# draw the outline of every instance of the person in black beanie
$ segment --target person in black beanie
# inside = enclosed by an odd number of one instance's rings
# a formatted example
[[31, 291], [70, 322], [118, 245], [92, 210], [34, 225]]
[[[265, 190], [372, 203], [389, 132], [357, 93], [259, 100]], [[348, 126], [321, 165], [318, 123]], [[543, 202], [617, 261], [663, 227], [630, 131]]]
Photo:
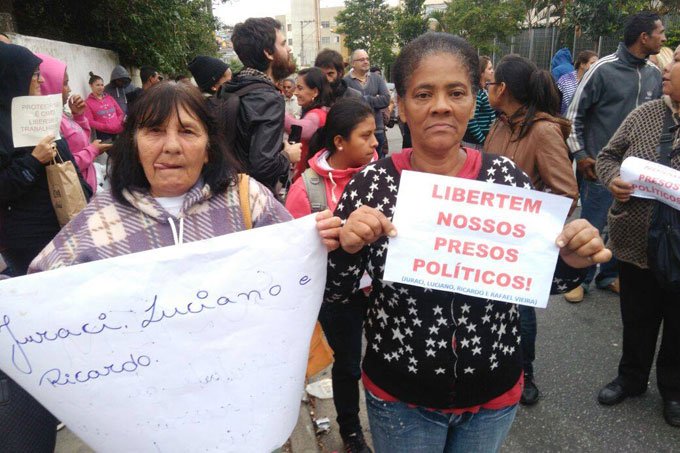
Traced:
[[213, 57], [198, 55], [187, 65], [200, 90], [208, 96], [212, 96], [216, 94], [222, 84], [231, 79], [231, 71], [228, 65], [223, 61]]

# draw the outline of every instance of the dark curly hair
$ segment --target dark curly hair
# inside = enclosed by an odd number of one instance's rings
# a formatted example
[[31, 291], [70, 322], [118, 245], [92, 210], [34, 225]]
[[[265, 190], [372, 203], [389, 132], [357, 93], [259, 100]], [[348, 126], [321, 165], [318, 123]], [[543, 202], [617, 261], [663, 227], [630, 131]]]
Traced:
[[245, 22], [237, 24], [234, 28], [232, 35], [232, 41], [235, 52], [244, 66], [256, 69], [260, 71], [266, 71], [270, 64], [270, 60], [265, 57], [264, 50], [274, 55], [276, 40], [276, 32], [282, 28], [281, 23], [273, 18], [266, 17], [264, 18], [249, 18]]
[[208, 161], [203, 167], [201, 174], [204, 182], [209, 185], [213, 194], [223, 193], [231, 183], [235, 183], [240, 166], [231, 151], [227, 149], [217, 121], [209, 111], [208, 106], [199, 90], [191, 84], [168, 81], [153, 86], [140, 95], [131, 108], [123, 132], [119, 135], [110, 152], [110, 166], [109, 171], [112, 195], [121, 203], [128, 204], [123, 195], [123, 190], [148, 190], [150, 186], [140, 161], [136, 140], [136, 134], [139, 129], [163, 126], [173, 114], [179, 116], [179, 109], [183, 108], [197, 119], [206, 129], [208, 136], [208, 143], [207, 147]]

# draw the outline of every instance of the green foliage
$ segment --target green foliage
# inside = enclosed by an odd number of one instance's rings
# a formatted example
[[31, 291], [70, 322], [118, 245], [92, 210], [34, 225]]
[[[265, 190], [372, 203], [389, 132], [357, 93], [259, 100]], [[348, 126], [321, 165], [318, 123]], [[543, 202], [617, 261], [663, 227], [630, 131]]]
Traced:
[[665, 34], [667, 39], [666, 43], [664, 45], [674, 50], [680, 45], [680, 30], [675, 29], [669, 30], [667, 29]]
[[186, 72], [187, 63], [197, 54], [216, 55], [217, 46], [214, 37], [215, 21], [207, 11], [205, 0], [109, 0], [91, 3], [91, 8], [84, 7], [83, 2], [74, 0], [14, 0], [14, 7], [20, 33], [115, 50], [119, 53], [122, 63], [138, 66], [150, 65], [165, 73]]
[[233, 58], [228, 62], [229, 66], [232, 71], [232, 74], [236, 74], [242, 70], [244, 66], [242, 62], [237, 58]]
[[491, 53], [494, 49], [494, 38], [501, 42], [505, 42], [520, 30], [521, 22], [525, 19], [526, 10], [522, 0], [508, 0], [504, 1], [490, 0], [450, 0], [440, 22], [442, 28], [450, 33], [462, 36], [483, 53]]
[[396, 22], [396, 27], [397, 41], [400, 47], [402, 47], [415, 38], [427, 31], [427, 19], [424, 14], [424, 0], [405, 0], [402, 9], [397, 12], [395, 16]]
[[626, 17], [641, 11], [654, 11], [661, 15], [680, 12], [680, 0], [667, 0], [662, 2], [654, 0], [580, 0], [567, 5], [566, 12], [565, 28], [571, 31], [575, 29], [592, 38], [600, 36], [621, 36]]
[[395, 41], [394, 25], [395, 17], [394, 11], [390, 9], [384, 0], [346, 0], [344, 9], [335, 17], [338, 24], [338, 33], [345, 34], [345, 44], [349, 50], [364, 49], [368, 52], [372, 63], [382, 67], [384, 75], [388, 75], [391, 65], [395, 59], [393, 48]]

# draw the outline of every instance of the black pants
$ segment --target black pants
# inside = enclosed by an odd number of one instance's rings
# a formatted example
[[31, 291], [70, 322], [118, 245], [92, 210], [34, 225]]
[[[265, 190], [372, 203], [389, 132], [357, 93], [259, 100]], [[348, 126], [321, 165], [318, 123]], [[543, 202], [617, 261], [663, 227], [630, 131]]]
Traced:
[[329, 344], [334, 352], [334, 363], [332, 367], [332, 385], [334, 396], [334, 403], [337, 414], [337, 422], [340, 428], [340, 433], [343, 437], [362, 430], [359, 418], [359, 380], [361, 376], [361, 370], [360, 366], [362, 345], [363, 321], [366, 312], [367, 298], [361, 290], [352, 297], [351, 302], [347, 304], [333, 303], [324, 303], [319, 314], [319, 319]]
[[19, 249], [17, 248], [8, 248], [2, 251], [2, 256], [11, 272], [9, 275], [16, 277], [26, 275], [28, 267], [33, 260], [42, 250], [44, 246], [29, 247]]
[[680, 401], [680, 294], [673, 294], [660, 288], [652, 272], [624, 262], [620, 262], [620, 302], [623, 327], [623, 351], [619, 366], [619, 382], [628, 392], [637, 393], [646, 390], [650, 371], [654, 357], [659, 330], [663, 321], [662, 339], [657, 359], [657, 382], [660, 393], [664, 400], [673, 400]]
[[[50, 412], [21, 387], [0, 370], [0, 452], [52, 453], [55, 447], [56, 439], [56, 426], [57, 422]], [[11, 276], [20, 276], [25, 275], [30, 262], [38, 255], [42, 247], [20, 249], [7, 249], [2, 252], [3, 257], [11, 270]]]
[[533, 378], [534, 373], [533, 364], [535, 357], [535, 349], [537, 333], [537, 329], [536, 312], [534, 307], [522, 305], [518, 305], [520, 320], [521, 343], [522, 361], [524, 374]]

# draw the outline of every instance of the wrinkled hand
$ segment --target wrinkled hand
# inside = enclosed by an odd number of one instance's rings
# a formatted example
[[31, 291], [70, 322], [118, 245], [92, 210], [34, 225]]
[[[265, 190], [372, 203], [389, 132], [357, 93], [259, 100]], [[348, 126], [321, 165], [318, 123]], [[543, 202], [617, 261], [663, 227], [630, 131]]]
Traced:
[[340, 231], [340, 245], [347, 253], [354, 254], [361, 250], [365, 245], [373, 243], [381, 237], [386, 235], [392, 237], [396, 237], [397, 232], [392, 223], [379, 210], [363, 205], [356, 210], [350, 215], [345, 224]]
[[69, 108], [74, 115], [79, 115], [83, 113], [85, 109], [85, 102], [80, 95], [74, 95], [69, 98], [68, 102]]
[[300, 143], [291, 144], [287, 142], [284, 142], [284, 150], [286, 153], [291, 164], [294, 164], [300, 161], [301, 157], [301, 152], [302, 152], [301, 148], [302, 144]]
[[109, 150], [113, 145], [113, 144], [108, 143], [104, 143], [103, 144], [101, 140], [94, 140], [92, 143], [97, 149], [100, 155], [101, 154]]
[[581, 172], [585, 179], [592, 181], [597, 181], [597, 176], [595, 170], [595, 165], [596, 161], [592, 158], [588, 157], [587, 158], [577, 161], [577, 168], [579, 172]]
[[615, 199], [621, 202], [628, 202], [633, 192], [633, 188], [632, 184], [623, 181], [620, 177], [616, 177], [610, 184], [608, 188], [613, 195]]
[[584, 219], [580, 219], [567, 223], [556, 240], [556, 244], [560, 247], [560, 255], [565, 263], [574, 268], [584, 268], [595, 264], [608, 262], [612, 257], [612, 253], [609, 249], [605, 248], [603, 241], [597, 229]]
[[339, 236], [341, 228], [341, 219], [338, 217], [334, 217], [330, 210], [326, 209], [315, 216], [316, 226], [323, 243], [329, 252], [333, 251], [340, 247]]
[[49, 134], [40, 141], [33, 150], [31, 154], [34, 158], [38, 160], [41, 164], [45, 164], [51, 161], [56, 155], [57, 151], [56, 146], [53, 142], [55, 137], [51, 134]]

